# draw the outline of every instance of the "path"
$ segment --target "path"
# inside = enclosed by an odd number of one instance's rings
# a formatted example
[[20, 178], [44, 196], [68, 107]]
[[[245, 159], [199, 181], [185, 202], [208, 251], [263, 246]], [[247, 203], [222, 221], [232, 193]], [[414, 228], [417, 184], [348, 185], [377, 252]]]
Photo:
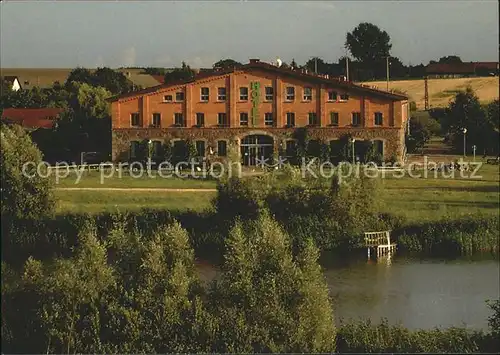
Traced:
[[189, 189], [167, 188], [109, 188], [105, 187], [99, 188], [92, 188], [84, 187], [78, 188], [55, 188], [55, 190], [64, 191], [108, 191], [145, 192], [216, 192], [216, 189], [197, 188]]

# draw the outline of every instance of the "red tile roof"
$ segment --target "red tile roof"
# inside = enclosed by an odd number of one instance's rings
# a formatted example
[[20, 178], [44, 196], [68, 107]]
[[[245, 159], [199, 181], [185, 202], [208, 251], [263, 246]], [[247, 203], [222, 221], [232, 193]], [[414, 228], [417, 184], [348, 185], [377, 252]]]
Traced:
[[499, 65], [498, 62], [468, 62], [464, 63], [457, 63], [453, 64], [443, 63], [435, 63], [427, 65], [426, 70], [427, 74], [475, 74], [476, 69], [481, 68], [485, 68], [491, 70], [498, 70]]
[[394, 100], [408, 100], [407, 96], [390, 92], [365, 87], [353, 83], [349, 81], [344, 81], [337, 78], [330, 78], [287, 68], [280, 67], [264, 62], [252, 62], [236, 68], [232, 68], [202, 72], [198, 73], [193, 79], [185, 80], [180, 80], [147, 88], [142, 90], [123, 94], [106, 99], [111, 102], [126, 98], [154, 92], [159, 89], [174, 86], [186, 84], [204, 78], [227, 74], [236, 71], [244, 71], [250, 69], [258, 69], [270, 72], [274, 72], [283, 76], [293, 77], [311, 82], [317, 82], [342, 88], [349, 91], [355, 91], [376, 96], [382, 96]]
[[426, 72], [430, 74], [475, 74], [475, 65], [472, 63], [458, 63], [454, 64], [442, 63], [436, 63], [430, 64], [426, 67]]
[[6, 121], [12, 123], [18, 124], [26, 128], [44, 128], [49, 129], [53, 127], [56, 119], [59, 114], [64, 110], [60, 108], [5, 108], [2, 113], [1, 119]]
[[164, 76], [162, 75], [151, 75], [153, 78], [161, 84], [165, 83], [164, 82]]

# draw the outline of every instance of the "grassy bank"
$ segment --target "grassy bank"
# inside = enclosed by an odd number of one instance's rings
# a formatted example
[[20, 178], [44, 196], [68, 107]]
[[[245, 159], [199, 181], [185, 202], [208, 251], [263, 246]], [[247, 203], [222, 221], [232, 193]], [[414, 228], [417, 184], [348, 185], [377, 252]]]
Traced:
[[[479, 172], [480, 179], [456, 177], [450, 180], [439, 175], [436, 179], [433, 172], [428, 172], [427, 178], [413, 178], [408, 176], [401, 178], [393, 178], [389, 172], [386, 177], [379, 179], [381, 184], [379, 211], [403, 217], [410, 223], [418, 223], [475, 216], [497, 216], [500, 205], [498, 198], [500, 178], [497, 166], [483, 165]], [[212, 180], [178, 179], [133, 179], [129, 177], [122, 179], [112, 178], [103, 185], [99, 184], [99, 174], [94, 172], [85, 176], [77, 186], [71, 178], [64, 179], [55, 187], [128, 187], [130, 191], [55, 191], [58, 202], [58, 210], [59, 214], [82, 212], [95, 213], [117, 211], [136, 211], [142, 208], [164, 209], [177, 211], [194, 210], [199, 211], [210, 208], [210, 201], [217, 193], [205, 192], [136, 191], [132, 188], [179, 188], [194, 189], [199, 188], [208, 189], [216, 187], [216, 182]]]

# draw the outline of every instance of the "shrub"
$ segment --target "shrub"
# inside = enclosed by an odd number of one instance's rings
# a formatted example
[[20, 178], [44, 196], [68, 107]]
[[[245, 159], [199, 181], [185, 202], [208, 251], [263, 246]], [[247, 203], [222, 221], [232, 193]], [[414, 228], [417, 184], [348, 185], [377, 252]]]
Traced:
[[[33, 144], [28, 134], [20, 126], [12, 126], [0, 125], [1, 139], [0, 165], [1, 187], [1, 210], [2, 220], [7, 219], [10, 221], [15, 218], [38, 218], [51, 213], [55, 207], [49, 179], [43, 178], [38, 174], [36, 170], [38, 166], [42, 161], [42, 157], [40, 152], [37, 147]], [[24, 172], [22, 166], [29, 162]]]
[[328, 290], [317, 261], [318, 251], [311, 242], [306, 243], [297, 258], [293, 258], [289, 238], [283, 229], [265, 211], [253, 222], [239, 223], [231, 230], [227, 242], [227, 252], [220, 280], [215, 282], [210, 292], [210, 309], [218, 318], [218, 327], [211, 352], [331, 352], [334, 348], [335, 330], [332, 309], [328, 295]]

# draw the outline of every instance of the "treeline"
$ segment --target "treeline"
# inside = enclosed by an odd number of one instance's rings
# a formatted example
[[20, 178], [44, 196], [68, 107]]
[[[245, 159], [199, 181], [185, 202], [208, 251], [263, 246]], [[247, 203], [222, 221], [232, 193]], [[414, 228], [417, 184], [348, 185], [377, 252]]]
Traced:
[[446, 108], [434, 108], [426, 112], [411, 112], [410, 127], [410, 134], [406, 140], [406, 145], [409, 152], [414, 153], [422, 149], [432, 135], [441, 135], [454, 148], [455, 152], [460, 154], [464, 152], [464, 142], [466, 154], [472, 154], [474, 145], [476, 149], [476, 154], [491, 155], [499, 154], [500, 131], [499, 100], [497, 99], [487, 104], [482, 104], [473, 90], [469, 87], [463, 91], [459, 92]]
[[34, 88], [27, 90], [12, 91], [6, 85], [2, 89], [2, 93], [0, 97], [0, 110], [7, 108], [39, 108], [54, 107], [64, 109], [53, 129], [40, 129], [32, 132], [31, 137], [43, 153], [45, 160], [53, 163], [57, 161], [70, 161], [79, 162], [81, 152], [87, 151], [98, 152], [103, 155], [101, 159], [109, 159], [111, 150], [111, 122], [109, 104], [106, 100], [111, 96], [138, 89], [126, 78], [124, 74], [108, 68], [100, 68], [92, 72], [83, 68], [75, 68], [69, 75], [65, 83], [61, 84], [57, 83], [49, 88]]

